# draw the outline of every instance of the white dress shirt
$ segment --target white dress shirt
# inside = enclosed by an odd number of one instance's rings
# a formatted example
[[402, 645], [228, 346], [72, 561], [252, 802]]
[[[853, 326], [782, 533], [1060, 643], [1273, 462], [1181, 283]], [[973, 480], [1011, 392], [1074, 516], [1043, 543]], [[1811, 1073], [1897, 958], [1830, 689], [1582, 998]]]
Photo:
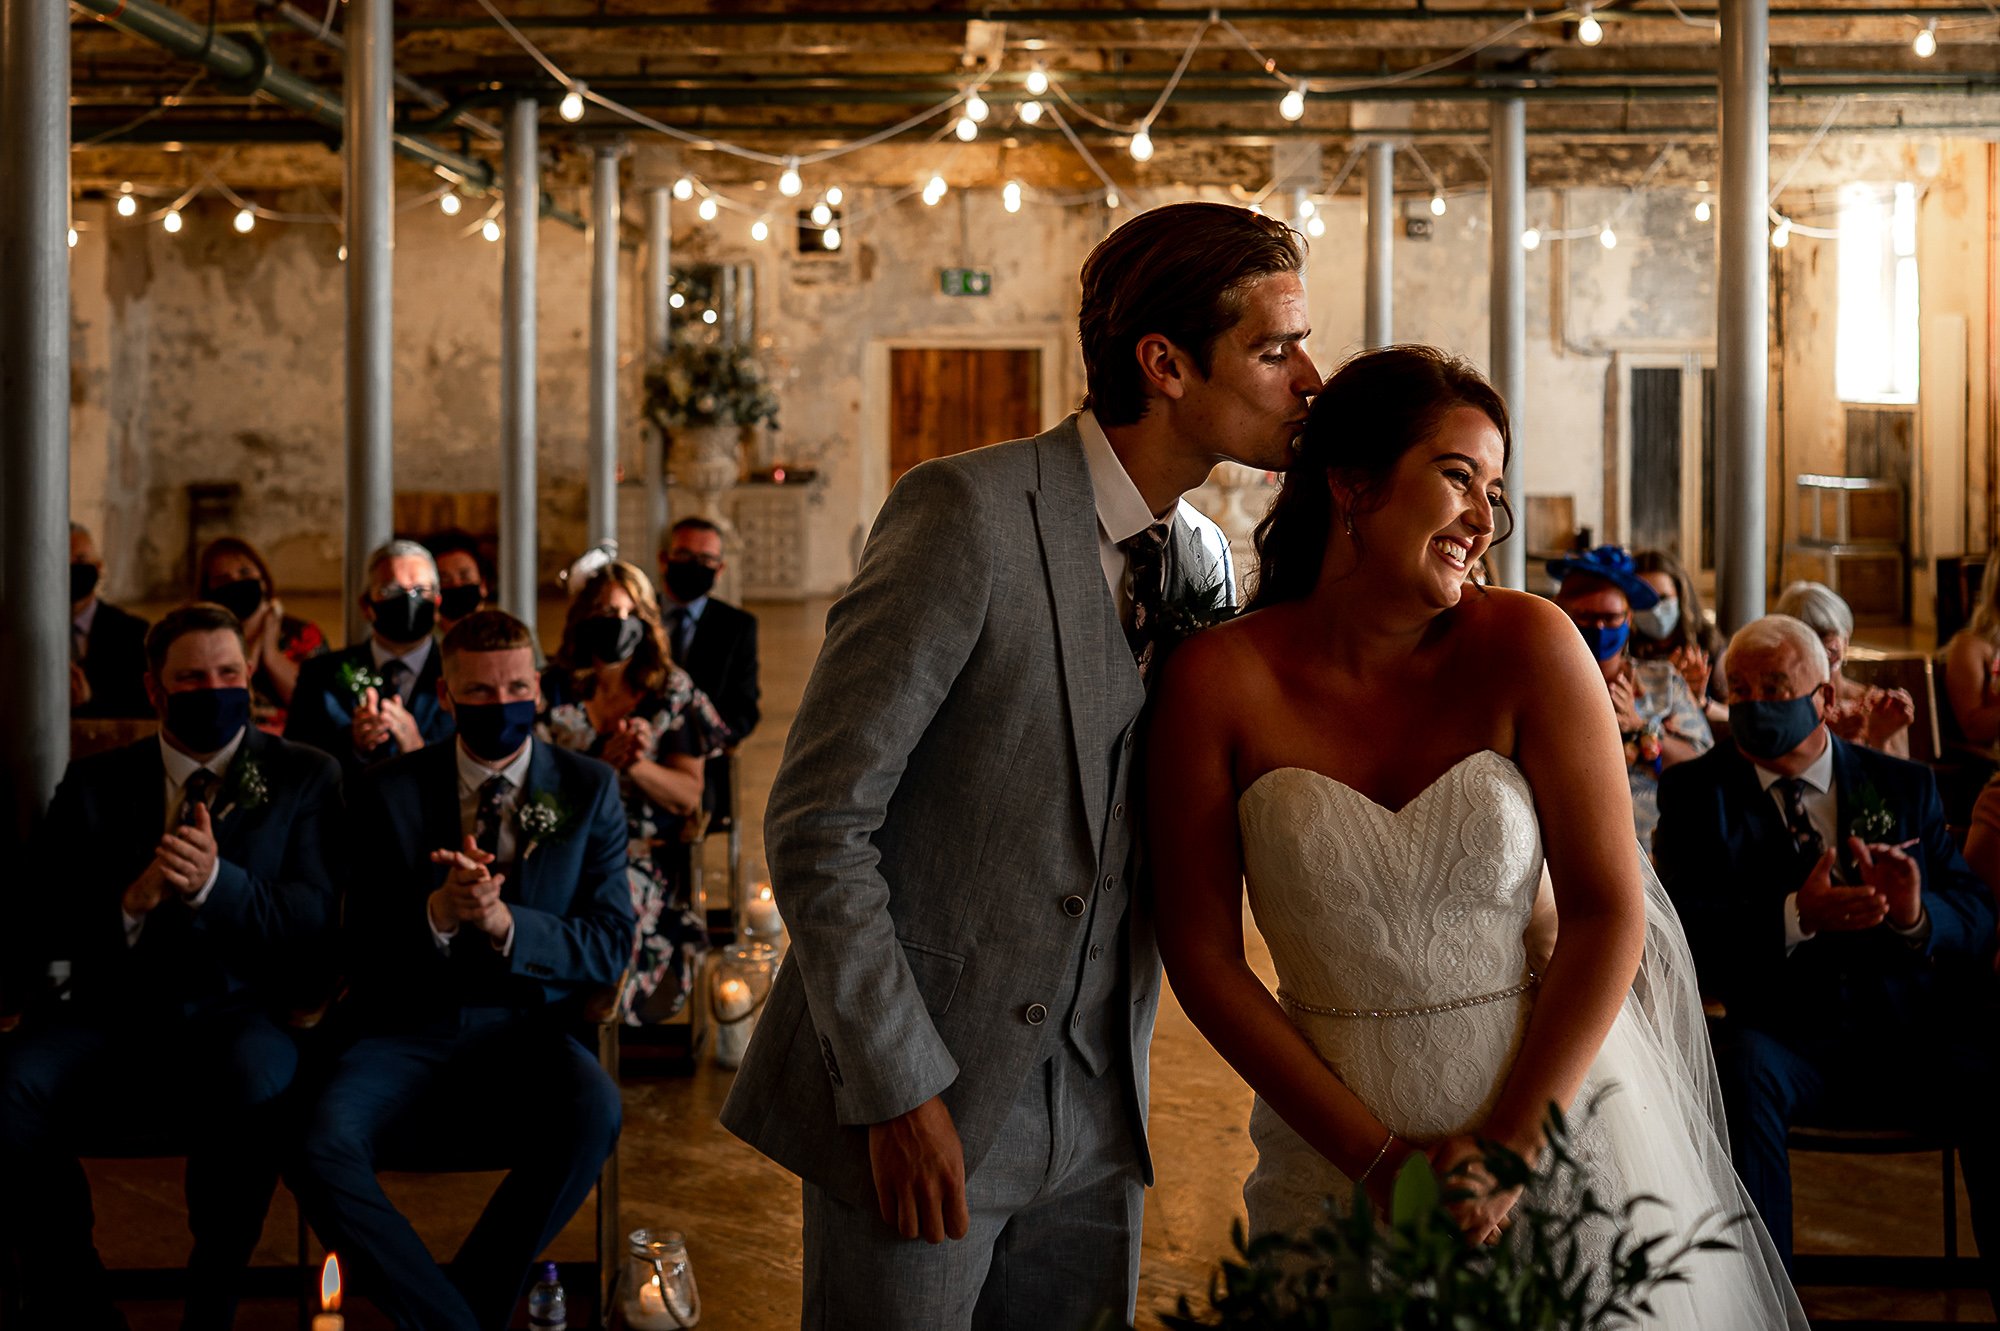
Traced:
[[[455, 743], [461, 835], [477, 837], [481, 787], [495, 775], [505, 777], [512, 785], [501, 801], [501, 820], [494, 850], [497, 865], [506, 865], [514, 860], [517, 843], [516, 819], [535, 742], [531, 740], [504, 767], [492, 768], [469, 753], [462, 742]], [[426, 901], [426, 919], [439, 949], [448, 949], [459, 929], [440, 930], [430, 916]], [[510, 955], [513, 933], [511, 926], [506, 936], [494, 941], [494, 947], [504, 955]]]
[[[163, 763], [163, 833], [169, 833], [179, 826], [187, 782], [196, 770], [207, 770], [221, 781], [242, 744], [248, 727], [206, 761], [194, 759], [170, 744], [163, 733], [158, 739]], [[193, 908], [199, 908], [210, 896], [219, 875], [220, 855], [203, 885], [193, 894], [182, 898]], [[127, 946], [135, 945], [143, 932], [145, 918], [133, 916], [122, 911]]]
[[[1808, 820], [1825, 848], [1840, 850], [1844, 846], [1838, 834], [1838, 796], [1833, 779], [1833, 745], [1829, 739], [1820, 754], [1798, 777], [1805, 785], [1803, 800]], [[1796, 891], [1787, 895], [1783, 906], [1787, 955], [1817, 934], [1802, 929]], [[1782, 819], [1787, 815], [1785, 796], [1777, 784], [1784, 779], [1780, 774], [1753, 763], [1760, 784], [1776, 804]], [[1922, 942], [1929, 934], [1928, 914], [1920, 907], [1920, 918], [1907, 930], [1885, 920], [1890, 931], [1912, 942]]]
[[1091, 411], [1085, 410], [1078, 415], [1078, 429], [1083, 442], [1099, 523], [1100, 561], [1122, 625], [1131, 627], [1133, 603], [1128, 553], [1120, 544], [1158, 523], [1170, 524], [1179, 506], [1177, 502], [1164, 517], [1153, 514]]

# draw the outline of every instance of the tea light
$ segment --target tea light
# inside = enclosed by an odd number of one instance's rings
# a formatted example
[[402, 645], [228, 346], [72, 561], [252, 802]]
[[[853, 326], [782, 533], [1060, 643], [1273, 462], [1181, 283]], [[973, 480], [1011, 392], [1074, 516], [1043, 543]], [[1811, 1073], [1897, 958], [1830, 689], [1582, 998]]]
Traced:
[[344, 1331], [344, 1318], [337, 1312], [341, 1305], [341, 1274], [337, 1254], [328, 1252], [322, 1267], [321, 1292], [322, 1312], [314, 1317], [311, 1324], [311, 1331]]
[[740, 1066], [755, 1025], [751, 1017], [755, 1002], [750, 986], [740, 979], [726, 977], [717, 987], [714, 1009], [718, 1022], [716, 1029], [714, 1056], [719, 1065], [732, 1068]]
[[773, 936], [782, 930], [781, 918], [769, 886], [762, 886], [756, 895], [746, 901], [744, 909], [744, 929], [747, 934], [758, 936]]

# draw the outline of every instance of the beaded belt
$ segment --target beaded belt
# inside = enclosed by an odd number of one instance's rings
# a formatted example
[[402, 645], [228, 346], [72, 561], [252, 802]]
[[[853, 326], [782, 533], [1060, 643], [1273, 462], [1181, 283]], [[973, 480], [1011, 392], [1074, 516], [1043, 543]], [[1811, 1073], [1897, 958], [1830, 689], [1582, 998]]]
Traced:
[[1318, 1015], [1345, 1018], [1401, 1018], [1445, 1013], [1515, 997], [1534, 989], [1539, 978], [1531, 974], [1528, 979], [1516, 985], [1491, 993], [1463, 998], [1437, 1004], [1400, 1008], [1349, 1009], [1305, 1003], [1281, 989], [1276, 993], [1280, 1003], [1288, 1008]]

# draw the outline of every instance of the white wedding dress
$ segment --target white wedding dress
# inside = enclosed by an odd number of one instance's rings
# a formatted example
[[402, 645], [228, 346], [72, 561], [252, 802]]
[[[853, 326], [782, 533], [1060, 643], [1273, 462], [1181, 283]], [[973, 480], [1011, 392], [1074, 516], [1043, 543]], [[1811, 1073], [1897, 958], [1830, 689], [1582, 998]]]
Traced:
[[[1269, 771], [1242, 794], [1239, 811], [1250, 904], [1277, 966], [1281, 1004], [1331, 1068], [1386, 1126], [1414, 1144], [1479, 1130], [1499, 1093], [1534, 1009], [1535, 995], [1524, 936], [1542, 874], [1541, 838], [1532, 790], [1513, 762], [1491, 750], [1467, 756], [1402, 809], [1392, 812], [1324, 774], [1294, 767]], [[1664, 892], [1648, 867], [1646, 961], [1570, 1115], [1573, 1149], [1614, 1212], [1628, 1196], [1652, 1195], [1631, 1218], [1639, 1235], [1667, 1232], [1669, 1248], [1715, 1216], [1750, 1216], [1725, 1232], [1739, 1250], [1691, 1256], [1688, 1283], [1658, 1289], [1646, 1327], [1684, 1331], [1745, 1331], [1806, 1326], [1805, 1317], [1730, 1163], [1714, 1071], [1685, 940]], [[1245, 1188], [1251, 1233], [1298, 1230], [1324, 1220], [1327, 1196], [1348, 1205], [1350, 1182], [1259, 1099], [1249, 1125], [1260, 1158]], [[1602, 1263], [1610, 1235], [1585, 1231], [1583, 1256]], [[1607, 1088], [1593, 1117], [1582, 1109]]]

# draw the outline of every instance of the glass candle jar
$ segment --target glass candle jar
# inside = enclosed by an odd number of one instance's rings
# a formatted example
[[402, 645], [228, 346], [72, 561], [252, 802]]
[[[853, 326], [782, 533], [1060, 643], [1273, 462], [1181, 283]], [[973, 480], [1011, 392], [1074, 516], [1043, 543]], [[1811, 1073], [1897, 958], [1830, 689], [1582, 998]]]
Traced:
[[723, 951], [713, 961], [709, 969], [709, 1006], [714, 1028], [714, 1057], [718, 1065], [729, 1068], [739, 1067], [764, 1003], [768, 998], [779, 960], [778, 948], [765, 941], [749, 941]]
[[621, 1308], [625, 1326], [633, 1331], [673, 1331], [697, 1326], [700, 1315], [700, 1299], [681, 1233], [640, 1228], [628, 1236], [628, 1252], [622, 1282]]

